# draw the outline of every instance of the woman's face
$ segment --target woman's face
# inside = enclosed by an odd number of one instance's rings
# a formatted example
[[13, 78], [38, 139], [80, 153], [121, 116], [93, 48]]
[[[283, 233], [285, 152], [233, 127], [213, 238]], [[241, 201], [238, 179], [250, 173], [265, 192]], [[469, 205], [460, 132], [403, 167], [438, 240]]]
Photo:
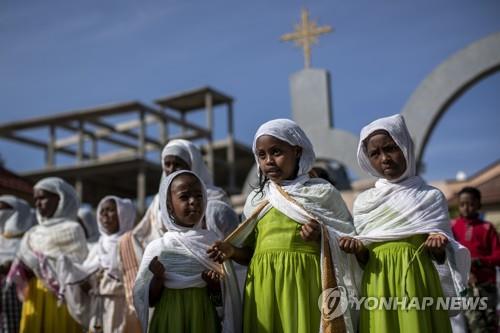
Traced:
[[393, 180], [397, 179], [403, 175], [406, 170], [406, 160], [403, 153], [399, 147], [388, 133], [384, 131], [378, 131], [369, 136], [366, 142], [367, 154], [369, 160], [373, 168], [386, 179]]
[[163, 168], [164, 172], [167, 176], [176, 171], [183, 170], [190, 170], [190, 168], [188, 164], [182, 159], [177, 156], [173, 155], [166, 155], [163, 161]]
[[34, 189], [34, 196], [35, 206], [37, 210], [42, 217], [49, 218], [53, 216], [57, 209], [60, 199], [58, 195], [54, 193], [40, 189]]
[[201, 183], [196, 177], [190, 174], [181, 174], [173, 180], [170, 186], [170, 203], [167, 202], [169, 212], [174, 218], [175, 223], [181, 226], [188, 227], [192, 227], [201, 220], [204, 213], [203, 208], [203, 192]]
[[279, 183], [284, 180], [289, 180], [293, 179], [297, 176], [298, 168], [298, 164], [302, 151], [301, 147], [291, 145], [270, 135], [261, 135], [256, 142], [256, 155], [257, 153], [259, 167], [263, 174], [273, 181]]
[[99, 222], [102, 226], [106, 233], [110, 235], [119, 232], [119, 218], [118, 214], [115, 200], [111, 199], [108, 199], [101, 205], [99, 213]]

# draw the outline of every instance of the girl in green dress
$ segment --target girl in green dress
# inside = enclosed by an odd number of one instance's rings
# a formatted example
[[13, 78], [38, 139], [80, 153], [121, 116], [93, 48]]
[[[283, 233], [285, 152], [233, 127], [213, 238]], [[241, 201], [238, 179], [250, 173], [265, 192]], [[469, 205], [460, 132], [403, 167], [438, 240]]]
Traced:
[[[310, 178], [308, 174], [313, 165], [315, 157], [312, 145], [302, 129], [289, 119], [277, 119], [261, 125], [255, 136], [253, 150], [259, 170], [260, 187], [250, 194], [246, 201], [244, 214], [248, 219], [225, 241], [216, 242], [209, 250], [210, 257], [219, 263], [229, 259], [248, 266], [244, 295], [243, 318], [243, 332], [319, 332], [321, 326], [326, 333], [336, 327], [353, 331], [350, 321], [341, 316], [337, 321], [323, 320], [318, 302], [323, 289], [327, 286], [322, 278], [324, 253], [333, 253], [334, 261], [339, 260], [335, 255], [335, 249], [323, 251], [335, 242], [328, 243], [329, 232], [352, 233], [353, 229], [350, 215], [339, 193], [330, 183], [318, 178]], [[332, 284], [343, 284], [342, 277], [333, 277]]]
[[[412, 141], [402, 116], [397, 115], [374, 121], [361, 130], [358, 158], [361, 167], [367, 172], [379, 178], [374, 187], [360, 194], [354, 204], [354, 222], [358, 235], [354, 237], [344, 237], [339, 240], [340, 247], [347, 253], [354, 253], [364, 268], [361, 290], [362, 296], [375, 298], [379, 302], [392, 298], [392, 305], [396, 301], [399, 305], [387, 307], [376, 307], [367, 303], [361, 305], [360, 320], [360, 332], [451, 332], [451, 328], [448, 310], [437, 306], [439, 298], [444, 296], [443, 289], [450, 290], [456, 285], [459, 292], [465, 286], [470, 258], [467, 250], [455, 242], [451, 233], [446, 200], [440, 191], [427, 185], [416, 173]], [[452, 287], [442, 283], [436, 266], [443, 275], [455, 280]]]
[[[213, 231], [202, 229], [207, 197], [205, 187], [199, 178], [192, 171], [177, 171], [162, 179], [159, 194], [162, 221], [168, 231], [159, 239], [153, 241], [146, 247], [134, 288], [134, 304], [144, 332], [204, 332], [213, 333], [222, 331], [235, 332], [240, 325], [238, 321], [239, 297], [236, 281], [230, 271], [215, 263], [206, 256], [207, 248], [218, 238]], [[216, 306], [221, 300], [221, 291], [224, 298], [223, 306], [224, 312], [222, 325], [216, 311]], [[149, 307], [155, 308], [151, 320], [148, 325]], [[220, 283], [223, 278], [224, 284]]]

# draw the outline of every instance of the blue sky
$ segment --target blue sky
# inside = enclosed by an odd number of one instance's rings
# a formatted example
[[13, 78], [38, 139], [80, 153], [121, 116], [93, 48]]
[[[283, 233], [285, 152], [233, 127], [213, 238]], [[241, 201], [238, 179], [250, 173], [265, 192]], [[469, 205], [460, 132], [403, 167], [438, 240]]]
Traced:
[[[314, 20], [334, 27], [335, 33], [324, 36], [313, 50], [313, 67], [328, 69], [331, 73], [335, 126], [358, 134], [362, 126], [376, 118], [400, 112], [413, 91], [432, 70], [447, 58], [472, 42], [500, 30], [500, 1], [496, 0], [302, 1], [131, 1], [17, 1], [5, 0], [0, 3], [0, 37], [3, 46], [0, 52], [0, 123], [127, 100], [138, 100], [150, 103], [156, 98], [205, 85], [210, 85], [235, 97], [235, 126], [237, 139], [249, 144], [257, 127], [271, 118], [291, 117], [288, 77], [303, 67], [302, 52], [291, 44], [278, 41], [281, 35], [291, 31], [299, 19], [302, 6], [308, 8]], [[500, 136], [500, 74], [495, 74], [476, 85], [457, 101], [440, 121], [429, 142], [424, 157], [427, 170], [424, 175], [427, 180], [453, 178], [459, 169], [470, 175], [498, 159]], [[0, 140], [0, 153], [11, 170], [22, 171], [41, 166], [42, 158]]]

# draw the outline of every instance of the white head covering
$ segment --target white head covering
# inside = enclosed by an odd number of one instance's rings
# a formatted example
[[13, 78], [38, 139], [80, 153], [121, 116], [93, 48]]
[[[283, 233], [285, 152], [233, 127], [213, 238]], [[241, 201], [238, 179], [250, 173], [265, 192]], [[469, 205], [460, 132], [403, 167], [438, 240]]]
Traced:
[[77, 214], [81, 221], [86, 232], [87, 236], [87, 241], [90, 243], [96, 242], [99, 238], [99, 232], [97, 223], [96, 218], [91, 209], [86, 207], [80, 207]]
[[236, 279], [232, 270], [232, 266], [227, 264], [221, 265], [208, 258], [207, 250], [217, 239], [216, 233], [202, 228], [203, 214], [197, 223], [192, 228], [179, 226], [172, 219], [167, 209], [167, 202], [172, 181], [178, 176], [184, 174], [194, 175], [200, 182], [202, 186], [203, 200], [203, 211], [205, 210], [207, 201], [206, 191], [203, 182], [193, 171], [181, 170], [173, 173], [166, 177], [162, 178], [159, 194], [161, 217], [164, 224], [168, 230], [161, 238], [153, 241], [147, 246], [143, 256], [134, 286], [134, 305], [139, 319], [142, 325], [143, 332], [147, 332], [149, 307], [149, 286], [153, 276], [148, 267], [153, 258], [157, 257], [161, 264], [166, 268], [164, 286], [171, 289], [200, 288], [207, 285], [201, 277], [201, 272], [206, 269], [212, 270], [224, 275], [223, 293], [224, 301], [224, 313], [223, 332], [239, 332], [241, 323], [239, 312], [241, 307]]
[[397, 179], [389, 181], [395, 183], [396, 183], [409, 177], [416, 175], [416, 167], [413, 142], [402, 115], [398, 114], [392, 116], [378, 119], [369, 124], [362, 129], [360, 135], [360, 139], [357, 152], [358, 162], [361, 168], [373, 176], [379, 178], [384, 178], [384, 176], [378, 173], [372, 166], [368, 158], [365, 141], [370, 135], [376, 131], [386, 131], [402, 151], [406, 161], [406, 171]]
[[37, 218], [40, 224], [54, 224], [62, 221], [69, 220], [76, 221], [77, 217], [77, 212], [80, 205], [80, 202], [74, 188], [62, 179], [55, 177], [49, 177], [41, 180], [35, 184], [34, 189], [38, 189], [47, 191], [59, 195], [59, 201], [58, 206], [52, 217], [48, 218], [41, 216], [37, 209]]
[[184, 227], [177, 224], [173, 221], [171, 216], [168, 211], [167, 206], [167, 201], [170, 195], [170, 188], [171, 184], [176, 177], [180, 175], [186, 174], [190, 174], [196, 177], [200, 182], [203, 196], [203, 202], [202, 211], [205, 212], [207, 201], [206, 190], [202, 180], [195, 173], [191, 171], [185, 170], [180, 170], [175, 172], [174, 172], [164, 179], [161, 184], [159, 193], [160, 205], [161, 217], [164, 225], [168, 231], [173, 231], [180, 232], [192, 230], [198, 230], [202, 228], [203, 214], [198, 222], [192, 227]]
[[[389, 241], [407, 238], [416, 235], [427, 235], [433, 233], [439, 233], [450, 239], [446, 249], [446, 263], [436, 266], [441, 279], [443, 290], [448, 296], [458, 296], [467, 286], [468, 275], [470, 264], [470, 252], [455, 240], [451, 230], [446, 198], [439, 190], [428, 185], [416, 174], [415, 161], [413, 150], [413, 144], [402, 116], [396, 115], [376, 120], [362, 129], [358, 149], [358, 160], [361, 167], [366, 171], [378, 178], [374, 188], [369, 189], [358, 195], [353, 206], [354, 224], [358, 235], [354, 236], [366, 243]], [[406, 160], [407, 168], [404, 174], [396, 180], [389, 180], [384, 178], [373, 169], [367, 157], [365, 146], [363, 142], [372, 133], [378, 130], [386, 130], [402, 151]]]
[[161, 160], [163, 164], [165, 156], [170, 155], [176, 156], [180, 158], [186, 162], [189, 166], [191, 171], [193, 172], [201, 178], [204, 184], [208, 186], [213, 184], [213, 180], [208, 169], [203, 160], [200, 150], [191, 142], [186, 140], [181, 139], [177, 139], [169, 142], [164, 148], [161, 155]]
[[[136, 210], [134, 205], [130, 199], [124, 199], [114, 196], [105, 196], [100, 202], [97, 208], [98, 227], [100, 235], [98, 250], [99, 266], [107, 270], [109, 274], [119, 278], [120, 275], [119, 264], [118, 242], [120, 237], [126, 232], [132, 229], [136, 216]], [[119, 230], [113, 234], [108, 234], [105, 230], [100, 222], [100, 214], [103, 204], [109, 200], [113, 200], [116, 204], [119, 223]]]
[[260, 126], [254, 137], [252, 149], [255, 156], [256, 162], [258, 166], [258, 159], [256, 145], [257, 140], [260, 136], [269, 135], [285, 142], [293, 146], [298, 146], [302, 148], [302, 153], [300, 158], [298, 176], [300, 176], [308, 173], [312, 167], [316, 157], [314, 151], [312, 144], [305, 133], [294, 121], [287, 119], [276, 119], [267, 122]]
[[40, 224], [30, 229], [23, 237], [18, 254], [19, 259], [33, 271], [37, 277], [43, 281], [44, 285], [55, 293], [57, 293], [59, 288], [59, 282], [56, 275], [56, 259], [62, 255], [66, 256], [72, 261], [78, 263], [82, 262], [87, 257], [88, 249], [84, 231], [81, 225], [76, 221], [79, 202], [75, 190], [67, 183], [59, 178], [52, 177], [43, 179], [36, 184], [34, 188], [45, 190], [58, 195], [59, 199], [58, 207], [52, 217], [48, 218], [43, 218], [37, 211], [37, 216], [39, 220]]
[[2, 195], [0, 198], [0, 202], [6, 203], [13, 208], [0, 211], [0, 233], [5, 237], [21, 237], [28, 229], [34, 225], [35, 221], [33, 212], [30, 206], [25, 200], [9, 195]]
[[13, 260], [19, 247], [22, 235], [30, 228], [34, 225], [35, 221], [34, 215], [30, 207], [26, 201], [11, 195], [2, 195], [0, 198], [0, 202], [4, 202], [12, 207], [11, 209], [0, 210], [0, 264]]

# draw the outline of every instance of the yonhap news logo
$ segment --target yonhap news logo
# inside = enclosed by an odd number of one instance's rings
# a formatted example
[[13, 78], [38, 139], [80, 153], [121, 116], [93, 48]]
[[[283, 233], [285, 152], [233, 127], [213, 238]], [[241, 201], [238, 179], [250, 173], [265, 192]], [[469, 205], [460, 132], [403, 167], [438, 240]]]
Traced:
[[483, 310], [487, 309], [488, 297], [370, 297], [355, 297], [349, 296], [345, 287], [339, 286], [338, 287], [326, 289], [321, 294], [318, 299], [318, 306], [324, 319], [331, 320], [343, 315], [348, 308], [358, 311], [362, 309], [370, 311], [383, 310], [402, 310], [409, 311], [413, 310], [420, 311], [430, 310], [434, 311], [439, 310], [459, 311], [466, 310]]
[[323, 318], [327, 320], [331, 320], [343, 315], [347, 309], [349, 305], [347, 290], [341, 286], [336, 287], [327, 289], [322, 292], [318, 300], [318, 305], [321, 312]]

